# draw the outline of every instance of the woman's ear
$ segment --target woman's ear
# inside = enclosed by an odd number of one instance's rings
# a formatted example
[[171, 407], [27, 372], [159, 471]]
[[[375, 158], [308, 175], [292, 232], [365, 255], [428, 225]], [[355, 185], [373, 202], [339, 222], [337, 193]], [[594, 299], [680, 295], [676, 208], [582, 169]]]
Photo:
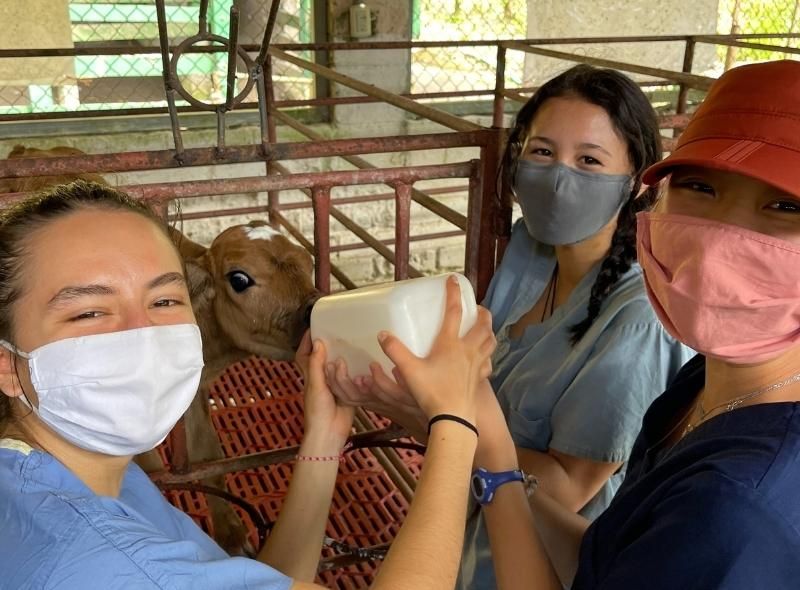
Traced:
[[5, 348], [0, 347], [0, 392], [9, 397], [19, 397], [24, 393], [16, 372], [16, 358], [14, 354]]

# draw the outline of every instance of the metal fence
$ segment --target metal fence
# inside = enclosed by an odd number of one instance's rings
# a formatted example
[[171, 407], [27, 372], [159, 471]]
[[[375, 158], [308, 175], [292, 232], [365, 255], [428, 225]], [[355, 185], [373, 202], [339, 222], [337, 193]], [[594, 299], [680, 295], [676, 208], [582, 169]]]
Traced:
[[[102, 47], [157, 46], [158, 30], [155, 4], [147, 0], [70, 0], [69, 5], [69, 25], [74, 48], [81, 53], [65, 61], [63, 71], [51, 80], [0, 82], [0, 116], [20, 116], [42, 113], [79, 112], [161, 107], [166, 105], [161, 77], [161, 63], [156, 53], [112, 54], [91, 50]], [[528, 9], [526, 0], [412, 0], [411, 41], [451, 42], [450, 46], [415, 47], [411, 48], [410, 93], [434, 95], [443, 92], [465, 92], [467, 96], [429, 99], [450, 101], [489, 96], [495, 77], [496, 48], [492, 46], [457, 45], [457, 42], [527, 38]], [[166, 0], [168, 35], [177, 45], [197, 32], [202, 3], [207, 3], [206, 26], [211, 33], [229, 36], [231, 6], [241, 7], [240, 42], [244, 46], [259, 44], [270, 3], [262, 0]], [[800, 33], [800, 0], [720, 0], [716, 30], [721, 34]], [[203, 101], [223, 102], [228, 54], [222, 50], [199, 54], [183, 53], [177, 68], [181, 83], [191, 93]], [[273, 43], [314, 43], [314, 12], [326, 4], [309, 0], [282, 0], [273, 38]], [[287, 62], [280, 62], [273, 73], [277, 100], [307, 100], [315, 97], [315, 74]], [[718, 73], [734, 65], [776, 58], [774, 53], [754, 48], [720, 47], [713, 52], [713, 58], [696, 61], [704, 65], [698, 73]], [[509, 56], [504, 71], [509, 86], [527, 87], [536, 84], [530, 58], [518, 53]], [[592, 45], [581, 49], [589, 56], [613, 59], [617, 50], [611, 46]], [[646, 65], [651, 59], [643, 46], [641, 56], [631, 55], [625, 59]], [[309, 50], [295, 54], [305, 60], [314, 58]], [[798, 47], [797, 40], [790, 40], [787, 46]], [[677, 44], [667, 51], [681, 52]], [[254, 94], [246, 102], [256, 102]], [[189, 106], [183, 100], [177, 106]]]
[[[92, 51], [101, 48], [158, 45], [157, 9], [152, 0], [70, 0], [69, 5], [69, 25], [74, 48], [82, 53], [64, 61], [62, 71], [51, 80], [40, 80], [27, 84], [23, 80], [5, 84], [0, 75], [0, 115], [23, 115], [37, 113], [81, 112], [165, 106], [161, 59], [157, 53], [115, 53]], [[259, 44], [265, 26], [270, 3], [257, 0], [167, 0], [165, 10], [169, 37], [178, 45], [197, 33], [203, 1], [207, 5], [206, 20], [200, 24], [212, 33], [227, 37], [230, 29], [230, 8], [237, 5], [244, 16], [239, 25], [239, 38], [243, 45]], [[180, 82], [191, 94], [203, 101], [224, 102], [228, 54], [222, 48], [217, 52], [183, 55], [177, 66]], [[282, 0], [273, 36], [273, 42], [292, 43], [312, 42], [312, 0]], [[281, 98], [311, 98], [313, 94], [313, 74], [283, 63], [273, 74], [276, 81], [276, 95]], [[179, 101], [179, 106], [187, 106], [185, 101]]]

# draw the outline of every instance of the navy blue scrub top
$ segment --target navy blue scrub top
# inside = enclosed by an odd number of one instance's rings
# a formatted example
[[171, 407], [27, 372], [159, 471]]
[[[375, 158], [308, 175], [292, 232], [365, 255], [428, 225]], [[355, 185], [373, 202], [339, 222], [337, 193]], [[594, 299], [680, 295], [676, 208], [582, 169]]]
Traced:
[[684, 367], [671, 386], [648, 410], [629, 463], [627, 477], [607, 510], [589, 528], [583, 540], [574, 590], [622, 589], [707, 590], [800, 589], [800, 403], [778, 403], [753, 405], [715, 416], [695, 429], [671, 448], [658, 449], [658, 443], [678, 418], [684, 416], [705, 381], [705, 359], [697, 356]]

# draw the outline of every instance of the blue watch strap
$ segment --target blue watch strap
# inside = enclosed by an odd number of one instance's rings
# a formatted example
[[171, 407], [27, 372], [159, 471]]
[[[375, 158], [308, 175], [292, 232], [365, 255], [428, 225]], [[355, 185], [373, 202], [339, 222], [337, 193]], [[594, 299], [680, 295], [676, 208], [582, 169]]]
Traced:
[[484, 505], [491, 503], [498, 487], [507, 483], [518, 481], [525, 482], [525, 475], [520, 469], [500, 472], [491, 472], [482, 468], [478, 468], [473, 472], [471, 489], [474, 497], [479, 504]]

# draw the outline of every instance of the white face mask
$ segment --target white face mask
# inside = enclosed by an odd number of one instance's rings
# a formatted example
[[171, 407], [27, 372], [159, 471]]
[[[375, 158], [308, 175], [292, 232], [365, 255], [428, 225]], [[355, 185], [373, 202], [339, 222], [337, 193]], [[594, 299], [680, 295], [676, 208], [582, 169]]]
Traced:
[[44, 423], [72, 444], [90, 451], [117, 456], [133, 455], [150, 450], [161, 443], [189, 406], [197, 391], [203, 366], [202, 343], [199, 329], [194, 323], [151, 327], [65, 339], [47, 344], [26, 354], [3, 340], [0, 344], [28, 361], [32, 384], [38, 396], [39, 406], [32, 409]]

